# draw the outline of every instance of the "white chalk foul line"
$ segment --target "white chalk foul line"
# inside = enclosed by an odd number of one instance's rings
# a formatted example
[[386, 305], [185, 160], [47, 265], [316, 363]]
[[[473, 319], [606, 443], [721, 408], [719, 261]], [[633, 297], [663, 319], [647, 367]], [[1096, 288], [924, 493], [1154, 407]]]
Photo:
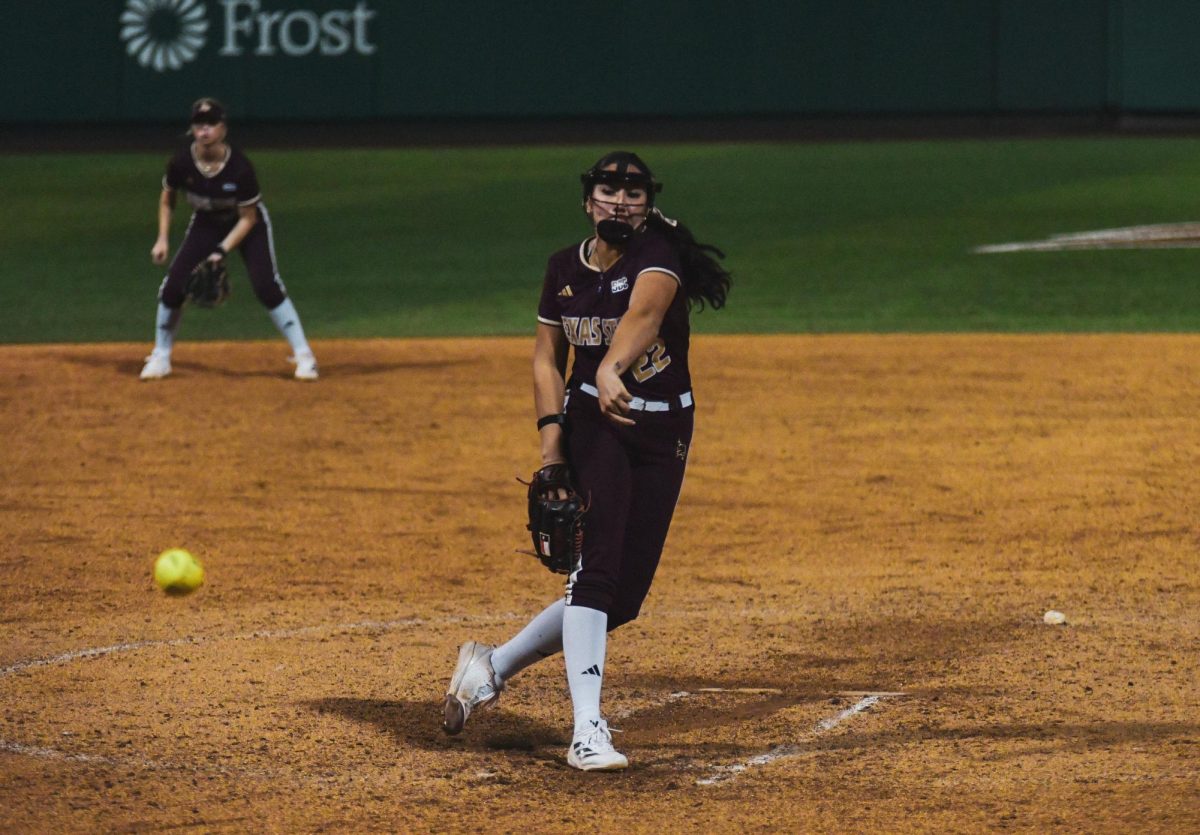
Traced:
[[[190, 636], [172, 639], [136, 641], [76, 650], [47, 657], [24, 660], [0, 668], [0, 678], [19, 672], [145, 649], [181, 646], [196, 646], [224, 641], [285, 639], [323, 633], [365, 630], [385, 631], [404, 628], [455, 623], [476, 623], [522, 621], [526, 616], [511, 612], [488, 616], [446, 616], [438, 618], [416, 618], [317, 625], [280, 630], [258, 630], [230, 635]], [[44, 759], [116, 765], [133, 765], [151, 769], [180, 767], [175, 764], [159, 762], [142, 757], [109, 757], [71, 752], [48, 747], [28, 745], [0, 739], [0, 752], [4, 752]], [[702, 613], [667, 611], [659, 614], [668, 617], [696, 617]]]
[[[129, 642], [100, 647], [81, 649], [48, 657], [21, 661], [0, 669], [0, 677], [27, 670], [144, 649], [206, 644], [224, 641], [284, 639], [322, 633], [367, 630], [383, 631], [411, 627], [462, 622], [518, 620], [518, 615], [506, 614], [490, 617], [452, 616], [431, 619], [417, 618], [386, 621], [365, 621], [350, 623], [319, 625], [277, 630], [258, 630], [230, 635], [194, 636], [172, 639]], [[28, 745], [0, 739], [0, 753], [9, 753], [42, 759], [110, 765], [134, 765], [146, 769], [179, 768], [178, 764], [162, 762], [138, 756], [126, 757], [115, 757], [77, 753], [49, 747]]]
[[120, 765], [120, 761], [111, 757], [67, 752], [45, 747], [32, 746], [0, 740], [0, 752], [12, 753], [39, 758], [111, 765]]
[[149, 770], [180, 769], [185, 767], [180, 764], [160, 761], [138, 756], [126, 757], [115, 757], [103, 755], [96, 755], [66, 751], [49, 747], [35, 746], [0, 740], [0, 753], [8, 753], [42, 759], [66, 762], [76, 762], [112, 766], [134, 766]]
[[[670, 704], [698, 696], [712, 694], [779, 694], [783, 692], [780, 688], [764, 687], [742, 687], [736, 688], [706, 687], [688, 691], [679, 691], [670, 693], [660, 704]], [[643, 707], [635, 707], [612, 712], [609, 718], [617, 720], [625, 719], [647, 709]]]
[[850, 707], [842, 711], [835, 716], [824, 719], [817, 723], [815, 733], [822, 733], [830, 730], [849, 718], [868, 709], [873, 705], [879, 702], [882, 697], [878, 695], [867, 695]]
[[70, 662], [152, 647], [164, 647], [204, 643], [206, 638], [185, 638], [166, 640], [129, 642], [115, 645], [77, 650], [50, 657], [22, 661], [0, 669], [0, 677], [32, 668], [62, 664]]
[[755, 694], [780, 694], [783, 692], [781, 688], [767, 687], [741, 687], [735, 688], [708, 687], [704, 688], [697, 688], [695, 692], [700, 693], [732, 693]]
[[[740, 774], [752, 768], [804, 753], [805, 749], [802, 745], [793, 743], [777, 746], [769, 751], [732, 765], [720, 765], [711, 767], [710, 776], [696, 779], [696, 784], [701, 786], [717, 784], [731, 780]], [[882, 699], [894, 694], [875, 693], [863, 696], [859, 701], [834, 716], [823, 719], [816, 724], [811, 733], [813, 737], [818, 736], [831, 730], [846, 720], [870, 708]]]
[[192, 636], [173, 639], [138, 641], [72, 651], [49, 657], [21, 661], [0, 669], [0, 677], [32, 668], [65, 664], [75, 661], [134, 651], [142, 649], [204, 644], [225, 641], [286, 639], [330, 632], [369, 630], [384, 631], [413, 627], [461, 622], [501, 621], [515, 619], [516, 614], [487, 617], [452, 616], [434, 619], [416, 618], [386, 621], [364, 621], [351, 623], [319, 625], [278, 630], [260, 630], [230, 635], [204, 636]]

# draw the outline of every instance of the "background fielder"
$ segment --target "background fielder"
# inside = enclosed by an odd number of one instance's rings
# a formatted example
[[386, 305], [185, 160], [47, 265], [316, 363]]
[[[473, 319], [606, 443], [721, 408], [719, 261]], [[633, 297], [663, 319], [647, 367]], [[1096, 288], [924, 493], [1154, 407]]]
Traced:
[[144, 380], [162, 379], [171, 373], [171, 355], [185, 300], [188, 277], [202, 260], [220, 260], [239, 246], [254, 293], [292, 348], [296, 379], [315, 380], [318, 376], [316, 359], [306, 339], [299, 316], [284, 287], [276, 262], [271, 223], [251, 161], [239, 150], [226, 143], [227, 127], [224, 107], [214, 98], [202, 98], [193, 104], [190, 121], [193, 143], [177, 152], [168, 163], [158, 209], [158, 236], [151, 252], [153, 263], [165, 264], [169, 250], [168, 236], [177, 192], [182, 190], [194, 211], [183, 240], [160, 287], [154, 351], [147, 357], [140, 376]]

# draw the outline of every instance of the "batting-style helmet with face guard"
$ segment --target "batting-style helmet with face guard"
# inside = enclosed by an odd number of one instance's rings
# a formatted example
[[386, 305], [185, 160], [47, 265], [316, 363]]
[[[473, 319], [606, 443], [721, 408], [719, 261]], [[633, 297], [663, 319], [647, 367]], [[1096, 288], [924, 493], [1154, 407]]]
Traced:
[[591, 196], [595, 185], [602, 184], [617, 186], [624, 185], [642, 188], [647, 192], [647, 207], [652, 209], [656, 193], [662, 192], [663, 184], [655, 180], [649, 167], [637, 154], [626, 151], [614, 151], [602, 157], [580, 176], [584, 191], [582, 196], [585, 201]]
[[[662, 184], [655, 180], [648, 166], [636, 154], [626, 151], [614, 151], [604, 156], [580, 176], [583, 188], [583, 205], [587, 212], [589, 200], [611, 208], [618, 203], [603, 200], [595, 195], [595, 188], [600, 185], [616, 188], [638, 188], [646, 194], [645, 210], [637, 213], [644, 219], [653, 209], [655, 195], [662, 190]], [[622, 217], [601, 219], [596, 226], [597, 233], [601, 239], [611, 244], [622, 245], [631, 240], [636, 230], [634, 225]]]

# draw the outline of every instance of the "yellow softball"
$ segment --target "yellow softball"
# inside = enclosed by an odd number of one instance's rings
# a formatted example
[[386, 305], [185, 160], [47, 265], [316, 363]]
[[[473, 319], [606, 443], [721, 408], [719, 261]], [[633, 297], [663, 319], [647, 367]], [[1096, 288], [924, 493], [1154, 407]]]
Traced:
[[156, 583], [161, 589], [169, 594], [184, 595], [193, 591], [203, 584], [205, 575], [203, 567], [188, 550], [180, 548], [173, 548], [160, 553], [154, 564], [153, 576]]

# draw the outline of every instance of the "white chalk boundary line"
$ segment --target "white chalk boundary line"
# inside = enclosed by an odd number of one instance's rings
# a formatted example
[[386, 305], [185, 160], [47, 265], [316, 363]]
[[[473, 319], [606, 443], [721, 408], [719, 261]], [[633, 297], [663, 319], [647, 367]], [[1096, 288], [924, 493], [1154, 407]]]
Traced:
[[[739, 687], [735, 688], [708, 687], [687, 691], [679, 691], [670, 693], [660, 704], [652, 705], [654, 707], [670, 704], [701, 695], [727, 693], [736, 694], [782, 694], [783, 690], [779, 688], [767, 687]], [[645, 710], [645, 707], [633, 707], [611, 713], [609, 718], [615, 720], [625, 719]]]
[[[710, 776], [696, 779], [696, 785], [705, 786], [727, 782], [750, 769], [806, 753], [806, 748], [802, 744], [792, 743], [777, 746], [769, 751], [738, 763], [727, 765], [718, 765], [710, 767]], [[835, 715], [821, 720], [811, 730], [810, 737], [814, 738], [828, 732], [850, 718], [869, 709], [883, 699], [898, 697], [905, 694], [894, 692], [881, 691], [864, 695], [856, 703]]]
[[[414, 618], [385, 621], [364, 621], [349, 623], [319, 625], [277, 630], [258, 630], [230, 635], [206, 636], [190, 636], [184, 638], [130, 642], [101, 647], [82, 649], [47, 657], [22, 661], [0, 669], [0, 677], [23, 671], [151, 648], [199, 645], [230, 641], [287, 639], [315, 634], [357, 631], [387, 631], [412, 627], [458, 623], [518, 620], [520, 616], [513, 614], [495, 616], [448, 616], [441, 618]], [[29, 745], [0, 739], [0, 752], [26, 756], [41, 759], [114, 766], [131, 765], [146, 769], [187, 768], [183, 764], [154, 760], [143, 757], [117, 757], [79, 753], [49, 747]]]
[[[285, 639], [329, 632], [369, 630], [386, 631], [411, 627], [466, 623], [505, 622], [527, 620], [530, 616], [513, 613], [504, 613], [490, 616], [446, 616], [438, 618], [414, 618], [384, 621], [366, 621], [338, 624], [326, 624], [279, 630], [261, 630], [230, 635], [204, 636], [190, 636], [181, 638], [130, 642], [103, 647], [81, 649], [49, 657], [21, 661], [0, 669], [0, 677], [25, 670], [150, 648], [196, 645], [225, 641]], [[666, 611], [653, 614], [658, 617], [699, 617], [703, 613], [695, 612]]]
[[[172, 639], [137, 641], [71, 651], [57, 655], [20, 661], [0, 669], [0, 678], [19, 672], [146, 649], [182, 646], [195, 646], [230, 641], [286, 639], [316, 634], [358, 631], [387, 631], [414, 627], [464, 623], [508, 622], [525, 620], [527, 616], [513, 613], [490, 616], [448, 616], [437, 618], [413, 618], [384, 621], [364, 621], [336, 624], [327, 624], [276, 630], [257, 630], [229, 635], [193, 636]], [[141, 757], [117, 757], [79, 753], [49, 747], [30, 745], [0, 739], [0, 752], [51, 760], [120, 766], [134, 765], [148, 769], [188, 768], [184, 764], [159, 761]], [[670, 703], [698, 695], [721, 693], [762, 694], [781, 694], [781, 688], [763, 687], [723, 688], [710, 687], [671, 693], [663, 703]], [[696, 617], [703, 613], [682, 611], [664, 611], [654, 613], [656, 617], [681, 618]], [[880, 692], [871, 694], [877, 697], [902, 696], [899, 692]], [[632, 709], [616, 714], [613, 718], [624, 718], [638, 712]], [[839, 695], [859, 695], [861, 691], [845, 691]]]
[[[0, 678], [20, 672], [146, 649], [204, 645], [228, 641], [265, 640], [280, 640], [318, 634], [359, 631], [388, 631], [406, 628], [464, 623], [508, 622], [525, 620], [528, 616], [515, 613], [505, 613], [491, 616], [446, 616], [438, 618], [413, 618], [382, 621], [364, 621], [335, 624], [326, 624], [275, 630], [257, 630], [229, 635], [193, 636], [171, 639], [136, 641], [71, 651], [52, 656], [20, 661], [0, 669]], [[0, 752], [51, 760], [110, 765], [133, 765], [148, 769], [187, 768], [183, 765], [140, 757], [117, 757], [85, 754], [48, 747], [31, 745], [0, 739]], [[659, 617], [692, 617], [701, 613], [677, 612], [658, 612]]]
[[134, 766], [147, 770], [186, 769], [184, 764], [158, 760], [138, 756], [124, 757], [116, 757], [104, 755], [97, 755], [67, 751], [48, 747], [34, 746], [0, 740], [0, 753], [7, 753], [47, 760], [102, 765], [116, 767], [127, 767]]
[[[201, 645], [230, 641], [286, 639], [316, 634], [356, 631], [386, 631], [415, 627], [465, 623], [509, 622], [526, 620], [528, 615], [505, 613], [491, 616], [446, 616], [438, 618], [413, 618], [384, 621], [364, 621], [336, 624], [327, 624], [276, 630], [259, 630], [229, 635], [193, 636], [171, 639], [136, 641], [71, 651], [52, 656], [20, 661], [0, 669], [0, 678], [20, 672], [146, 649]], [[183, 768], [187, 766], [139, 757], [115, 757], [77, 753], [49, 747], [29, 745], [0, 739], [0, 752], [51, 760], [113, 765], [135, 765], [146, 769]], [[655, 614], [660, 617], [694, 617], [703, 614], [698, 612], [666, 611]]]
[[111, 765], [119, 765], [123, 763], [120, 759], [105, 756], [66, 752], [51, 748], [31, 746], [0, 740], [0, 752], [12, 753], [39, 758]]
[[33, 668], [65, 664], [71, 662], [144, 649], [190, 645], [198, 645], [228, 641], [263, 640], [287, 639], [316, 634], [355, 631], [389, 631], [404, 628], [458, 623], [518, 620], [518, 615], [507, 614], [496, 616], [449, 616], [441, 618], [414, 618], [385, 621], [366, 621], [338, 624], [328, 624], [277, 630], [260, 630], [229, 635], [205, 636], [191, 636], [182, 638], [131, 642], [102, 647], [82, 649], [47, 657], [22, 661], [0, 669], [0, 677]]
[[[661, 704], [669, 704], [696, 697], [711, 694], [749, 694], [780, 695], [785, 692], [782, 688], [772, 687], [736, 687], [732, 688], [718, 687], [695, 688], [691, 691], [679, 691], [671, 693], [665, 698]], [[909, 694], [901, 691], [838, 691], [835, 695], [846, 697], [858, 697], [873, 696], [882, 698], [897, 697], [902, 697]], [[644, 707], [626, 709], [612, 713], [610, 718], [617, 719], [624, 719], [643, 711]]]
[[991, 254], [1012, 252], [1168, 248], [1200, 248], [1200, 223], [1181, 223], [1147, 225], [1053, 235], [1045, 240], [996, 244], [975, 247], [972, 252], [978, 254]]

